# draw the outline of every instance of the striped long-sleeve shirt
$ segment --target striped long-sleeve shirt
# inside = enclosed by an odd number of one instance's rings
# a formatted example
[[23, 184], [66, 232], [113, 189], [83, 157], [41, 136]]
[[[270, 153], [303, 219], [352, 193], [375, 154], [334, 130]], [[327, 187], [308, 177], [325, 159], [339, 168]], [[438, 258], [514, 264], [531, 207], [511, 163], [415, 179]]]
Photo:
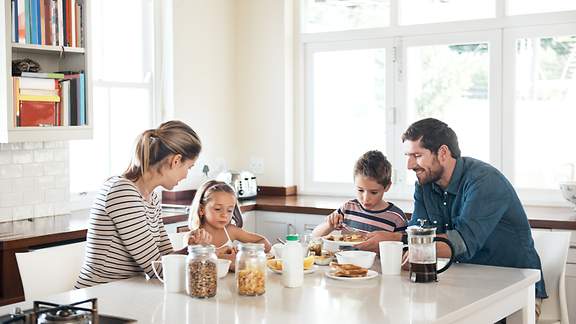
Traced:
[[106, 181], [99, 192], [91, 209], [87, 237], [86, 253], [81, 271], [75, 287], [82, 288], [144, 274], [154, 277], [151, 262], [155, 260], [160, 260], [161, 256], [172, 252], [172, 246], [166, 233], [161, 217], [160, 199], [154, 191], [151, 195], [149, 201], [144, 200], [134, 183], [124, 177], [113, 177]]
[[346, 202], [334, 213], [341, 213], [344, 217], [344, 222], [348, 225], [354, 228], [370, 232], [375, 231], [388, 231], [392, 232], [397, 231], [403, 231], [406, 229], [407, 221], [405, 215], [401, 209], [389, 202], [389, 205], [386, 209], [374, 211], [365, 209], [358, 200], [354, 199]]

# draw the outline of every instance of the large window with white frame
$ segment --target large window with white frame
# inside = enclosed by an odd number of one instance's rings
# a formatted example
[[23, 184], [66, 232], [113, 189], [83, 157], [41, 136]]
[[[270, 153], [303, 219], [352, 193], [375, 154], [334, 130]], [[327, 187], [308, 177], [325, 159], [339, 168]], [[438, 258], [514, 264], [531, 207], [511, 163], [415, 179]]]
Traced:
[[576, 117], [576, 6], [565, 2], [459, 0], [446, 1], [426, 0], [320, 0], [302, 0], [300, 45], [303, 64], [303, 121], [305, 128], [302, 170], [299, 185], [303, 193], [352, 194], [352, 170], [354, 162], [365, 150], [381, 149], [392, 162], [394, 170], [393, 185], [389, 197], [410, 199], [415, 177], [406, 170], [400, 137], [408, 125], [421, 118], [434, 117], [446, 121], [457, 132], [463, 155], [487, 161], [501, 170], [514, 184], [524, 202], [549, 205], [565, 205], [557, 187], [560, 181], [575, 177], [576, 153], [571, 147], [570, 124]]
[[[92, 40], [91, 47], [93, 86], [93, 101], [94, 131], [92, 140], [71, 141], [69, 146], [70, 154], [70, 186], [73, 208], [85, 208], [91, 203], [93, 195], [108, 177], [122, 173], [130, 160], [135, 139], [138, 134], [152, 126], [154, 117], [154, 34], [154, 0], [130, 0], [124, 1], [100, 0], [91, 2], [91, 32]], [[117, 25], [121, 21], [122, 29]]]

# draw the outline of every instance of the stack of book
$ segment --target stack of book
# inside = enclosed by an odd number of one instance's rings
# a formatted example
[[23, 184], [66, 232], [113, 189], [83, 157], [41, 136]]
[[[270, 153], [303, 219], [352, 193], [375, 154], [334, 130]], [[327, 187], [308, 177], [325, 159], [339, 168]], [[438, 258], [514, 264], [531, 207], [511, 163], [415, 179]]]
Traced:
[[76, 47], [82, 47], [83, 41], [82, 32], [83, 24], [82, 20], [83, 12], [83, 0], [11, 0], [12, 32], [12, 42], [16, 43]]
[[84, 72], [46, 73], [37, 73], [23, 72], [21, 76], [13, 76], [13, 83], [14, 113], [15, 118], [14, 123], [17, 127], [62, 126], [73, 126], [86, 125], [85, 82]]

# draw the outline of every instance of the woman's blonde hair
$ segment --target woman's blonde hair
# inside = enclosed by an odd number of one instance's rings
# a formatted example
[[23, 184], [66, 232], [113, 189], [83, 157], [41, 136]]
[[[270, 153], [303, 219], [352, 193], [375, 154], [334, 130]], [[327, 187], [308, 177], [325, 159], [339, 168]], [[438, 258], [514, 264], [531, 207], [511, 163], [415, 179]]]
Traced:
[[[206, 206], [206, 205], [210, 200], [213, 193], [218, 192], [224, 192], [229, 193], [236, 197], [235, 190], [228, 184], [224, 182], [213, 180], [209, 180], [201, 185], [196, 192], [192, 202], [189, 215], [188, 226], [191, 231], [198, 229], [205, 222], [205, 218], [199, 214], [200, 209]], [[234, 221], [235, 225], [242, 228], [243, 224], [242, 215], [237, 203], [236, 202], [230, 222]]]
[[133, 157], [131, 163], [122, 176], [132, 181], [136, 181], [142, 177], [149, 169], [156, 168], [159, 172], [161, 164], [166, 158], [174, 154], [178, 154], [182, 156], [182, 161], [197, 158], [201, 150], [201, 141], [195, 131], [186, 124], [180, 121], [174, 120], [163, 123], [157, 128], [144, 131], [137, 139]]

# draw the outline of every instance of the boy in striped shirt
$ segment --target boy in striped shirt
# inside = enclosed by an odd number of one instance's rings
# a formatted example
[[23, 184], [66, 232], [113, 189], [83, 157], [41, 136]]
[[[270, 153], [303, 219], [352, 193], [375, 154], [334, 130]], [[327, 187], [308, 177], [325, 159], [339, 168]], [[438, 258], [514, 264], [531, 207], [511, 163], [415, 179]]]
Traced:
[[402, 210], [390, 202], [385, 201], [383, 198], [384, 193], [390, 189], [391, 183], [391, 172], [392, 168], [390, 163], [380, 151], [374, 150], [365, 153], [359, 158], [355, 165], [353, 174], [357, 198], [347, 201], [339, 208], [326, 217], [326, 221], [315, 228], [312, 234], [315, 236], [323, 236], [328, 234], [334, 230], [341, 229], [343, 223], [349, 227], [359, 230], [368, 232], [379, 231], [404, 231], [407, 223], [405, 215]]

